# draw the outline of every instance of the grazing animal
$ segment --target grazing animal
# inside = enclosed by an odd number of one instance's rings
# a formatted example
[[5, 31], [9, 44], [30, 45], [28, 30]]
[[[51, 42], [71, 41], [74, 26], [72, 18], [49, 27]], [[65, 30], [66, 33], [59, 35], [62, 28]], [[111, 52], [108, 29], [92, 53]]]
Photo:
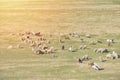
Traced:
[[118, 59], [119, 57], [119, 56], [114, 50], [111, 55], [110, 53], [106, 55], [106, 58], [109, 59]]
[[70, 46], [68, 50], [71, 51], [73, 50], [73, 46]]
[[82, 63], [82, 61], [79, 57], [78, 62], [81, 63]]
[[70, 46], [68, 50], [71, 52], [74, 52], [73, 46]]
[[76, 32], [72, 32], [74, 33], [70, 33], [68, 34], [72, 37], [80, 37], [78, 33]]
[[92, 61], [88, 62], [88, 65], [92, 67], [91, 68], [95, 69], [96, 70], [101, 70], [102, 68], [101, 69], [99, 65], [98, 67], [98, 64], [94, 62], [90, 62]]
[[87, 47], [87, 45], [81, 45], [80, 44], [79, 49], [86, 49]]
[[97, 40], [96, 43], [102, 43], [102, 41]]
[[114, 51], [113, 50], [112, 54], [116, 60], [117, 59], [119, 58], [119, 55]]
[[108, 47], [111, 46], [112, 43], [114, 43], [114, 40], [112, 39], [108, 39], [106, 40], [107, 42]]
[[41, 50], [38, 50], [34, 52], [38, 55], [39, 54], [43, 54], [45, 53]]
[[65, 48], [64, 44], [63, 46], [62, 44], [62, 50], [66, 49]]
[[36, 51], [35, 50], [34, 46], [33, 48], [32, 46], [32, 52]]
[[86, 35], [87, 38], [91, 38], [91, 35], [89, 34]]
[[14, 46], [10, 45], [6, 48], [8, 49], [12, 49], [13, 47]]
[[109, 59], [114, 59], [114, 56], [113, 55], [109, 53], [109, 54], [106, 55], [106, 58]]
[[105, 48], [96, 48], [95, 47], [94, 52], [99, 53], [105, 53], [109, 52], [109, 50]]
[[89, 60], [88, 55], [84, 55], [81, 60], [84, 61], [85, 61]]

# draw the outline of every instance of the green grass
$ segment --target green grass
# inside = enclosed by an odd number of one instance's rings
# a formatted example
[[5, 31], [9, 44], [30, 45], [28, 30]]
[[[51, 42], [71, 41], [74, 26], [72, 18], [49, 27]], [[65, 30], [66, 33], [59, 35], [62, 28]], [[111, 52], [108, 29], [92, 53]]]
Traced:
[[[0, 1], [0, 58], [0, 80], [120, 80], [120, 59], [112, 60], [108, 60], [105, 62], [100, 62], [99, 60], [99, 56], [102, 56], [104, 58], [107, 53], [103, 54], [98, 54], [93, 52], [94, 48], [107, 48], [110, 50], [110, 54], [113, 50], [120, 54], [120, 13], [120, 1], [118, 0], [83, 0], [85, 1], [79, 0], [34, 0], [36, 1], [31, 0], [30, 2], [24, 1], [12, 1], [13, 4], [5, 4], [8, 2]], [[23, 31], [39, 31], [43, 33], [52, 43], [50, 45], [56, 47], [54, 48], [58, 49], [54, 54], [58, 57], [52, 57], [52, 54], [38, 55], [34, 54], [28, 46], [28, 45], [20, 41], [18, 36], [17, 33], [21, 32], [25, 32]], [[86, 54], [90, 56], [91, 60], [97, 62], [100, 66], [104, 68], [104, 70], [98, 71], [92, 69], [87, 66], [87, 62], [82, 63], [84, 64], [79, 64], [78, 62], [78, 58], [82, 58], [81, 57]], [[74, 31], [79, 33], [81, 38], [85, 39], [84, 43], [80, 43], [78, 38], [74, 38], [70, 40], [64, 40], [64, 43], [58, 43], [58, 36], [59, 32], [63, 33], [64, 34], [69, 34], [70, 32], [74, 32]], [[76, 48], [78, 48], [80, 44], [81, 45], [87, 45], [88, 49], [83, 50], [79, 50], [76, 52], [70, 52], [67, 50], [72, 44]], [[13, 45], [14, 47], [18, 44], [21, 44], [26, 47], [23, 49], [7, 49], [8, 45]], [[111, 38], [115, 40], [115, 42], [111, 47], [107, 47], [106, 40], [106, 39], [110, 39], [108, 38], [112, 39]], [[99, 40], [103, 42], [102, 44], [98, 43], [95, 45], [89, 45], [87, 44], [91, 41], [97, 41], [95, 40]], [[85, 35], [87, 34], [91, 34], [93, 38], [86, 38]], [[65, 45], [65, 51], [62, 51], [61, 48], [62, 45]], [[48, 37], [48, 34], [53, 34], [52, 38]], [[11, 34], [15, 34], [16, 35], [11, 35]], [[40, 9], [35, 9], [38, 8]]]
[[[102, 36], [103, 35], [97, 36], [98, 35], [94, 36], [93, 34], [93, 37], [89, 39], [85, 38], [86, 37], [82, 35], [82, 37], [87, 41], [81, 45], [88, 44], [89, 41], [100, 39], [103, 43], [102, 44], [92, 45], [88, 45], [88, 49], [84, 50], [79, 50], [76, 52], [69, 52], [68, 50], [62, 51], [60, 50], [60, 46], [63, 44], [66, 45], [65, 49], [66, 48], [67, 50], [70, 45], [74, 45], [75, 48], [79, 48], [77, 47], [81, 44], [78, 40], [80, 39], [78, 38], [74, 39], [70, 40], [71, 41], [65, 40], [62, 44], [60, 43], [57, 42], [58, 39], [57, 38], [54, 42], [54, 46], [59, 50], [54, 53], [57, 57], [53, 58], [51, 54], [40, 55], [36, 55], [30, 51], [32, 50], [28, 48], [27, 47], [23, 49], [7, 49], [6, 43], [8, 45], [10, 44], [8, 41], [8, 44], [6, 42], [3, 46], [3, 48], [0, 48], [0, 79], [3, 80], [34, 80], [34, 79], [38, 80], [40, 79], [51, 80], [55, 79], [56, 80], [64, 80], [73, 79], [77, 80], [81, 79], [88, 80], [92, 80], [96, 79], [100, 80], [105, 79], [109, 80], [110, 79], [118, 80], [120, 79], [119, 74], [120, 66], [119, 59], [115, 60], [108, 60], [105, 62], [99, 62], [99, 56], [103, 56], [105, 58], [106, 53], [102, 54], [98, 54], [93, 52], [93, 49], [96, 47], [107, 47], [106, 43], [105, 43], [107, 38], [113, 37], [115, 40], [119, 40], [118, 36], [116, 35], [114, 35], [114, 37], [110, 35], [106, 35]], [[100, 71], [96, 71], [88, 67], [87, 66], [87, 62], [82, 63], [84, 64], [79, 64], [78, 62], [78, 58], [79, 58], [86, 54], [88, 54], [92, 61], [93, 61], [97, 62], [100, 66], [104, 68], [104, 70]], [[119, 54], [120, 50], [118, 49], [120, 44], [119, 42], [116, 43], [114, 43], [112, 47], [109, 47], [110, 51], [114, 50], [118, 52]], [[14, 43], [14, 45], [17, 45], [17, 43]]]

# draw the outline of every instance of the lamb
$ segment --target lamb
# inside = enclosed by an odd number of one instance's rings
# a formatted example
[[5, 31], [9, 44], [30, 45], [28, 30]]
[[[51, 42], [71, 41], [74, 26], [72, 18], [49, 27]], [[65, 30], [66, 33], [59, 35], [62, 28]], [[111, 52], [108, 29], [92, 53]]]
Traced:
[[106, 40], [108, 44], [108, 47], [111, 46], [112, 43], [114, 43], [114, 40], [112, 39], [108, 39]]
[[70, 46], [68, 50], [72, 52], [73, 50], [73, 46]]
[[70, 46], [68, 50], [71, 52], [76, 52], [77, 50], [76, 48], [75, 50], [73, 46]]
[[70, 40], [70, 39], [69, 35], [60, 35], [60, 38], [67, 39], [65, 40]]
[[34, 41], [33, 43], [28, 46], [30, 47], [36, 47], [36, 43]]
[[74, 33], [70, 33], [68, 34], [72, 37], [80, 37], [78, 33], [76, 32], [72, 32]]
[[42, 49], [44, 50], [50, 48], [45, 44], [43, 44]]
[[35, 36], [41, 36], [41, 33], [39, 32], [34, 33]]
[[106, 41], [109, 43], [114, 43], [114, 39], [107, 39]]

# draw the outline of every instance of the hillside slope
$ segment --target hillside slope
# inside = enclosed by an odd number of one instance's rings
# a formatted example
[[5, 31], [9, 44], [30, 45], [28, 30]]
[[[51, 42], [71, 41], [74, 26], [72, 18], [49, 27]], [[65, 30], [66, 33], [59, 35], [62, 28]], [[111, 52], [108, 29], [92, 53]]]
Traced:
[[106, 33], [120, 33], [120, 9], [120, 1], [118, 0], [75, 0], [10, 0], [12, 1], [5, 0], [1, 0], [0, 3], [0, 32], [6, 32], [4, 31], [10, 32], [19, 31], [36, 30], [48, 32], [69, 32], [76, 31], [82, 33], [91, 33], [95, 34]]

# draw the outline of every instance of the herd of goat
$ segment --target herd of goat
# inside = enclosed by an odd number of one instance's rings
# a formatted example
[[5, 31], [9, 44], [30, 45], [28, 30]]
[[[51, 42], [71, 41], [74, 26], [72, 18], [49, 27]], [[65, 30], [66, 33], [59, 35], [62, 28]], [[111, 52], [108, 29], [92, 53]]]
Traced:
[[[45, 36], [40, 33], [42, 32], [23, 32], [25, 33], [20, 33], [18, 34], [20, 38], [21, 41], [27, 44], [30, 49], [31, 47], [31, 51], [34, 53], [39, 54], [45, 54], [52, 53], [56, 51], [56, 48], [52, 46], [48, 45], [51, 44], [51, 41], [45, 37]], [[88, 55], [84, 55], [83, 57], [78, 59], [79, 64], [80, 63], [83, 63], [83, 61], [88, 61], [88, 66], [89, 64], [93, 69], [97, 70], [101, 70], [103, 68], [101, 68], [97, 65], [98, 64], [94, 62], [89, 61], [89, 59], [89, 56]], [[60, 33], [59, 32], [58, 39], [58, 43], [62, 43], [63, 41], [63, 39], [70, 40], [71, 40], [71, 36], [72, 38], [74, 37], [80, 37], [78, 33], [74, 32], [67, 35], [64, 35]], [[106, 54], [106, 58], [109, 59], [118, 59], [120, 56], [119, 54], [114, 51], [113, 50], [112, 54], [110, 53]], [[93, 51], [96, 53], [105, 53], [109, 52], [109, 49], [105, 48], [95, 48]], [[111, 44], [115, 43], [114, 42], [114, 40], [112, 39], [107, 39], [106, 42], [108, 47], [112, 45]], [[68, 49], [68, 51], [73, 52], [77, 50], [75, 48], [74, 50], [74, 45], [72, 44]], [[87, 45], [81, 45], [80, 44], [79, 49], [87, 49]], [[92, 42], [88, 43], [93, 45], [97, 43], [103, 43], [100, 41], [95, 41], [97, 42], [90, 41]], [[61, 50], [65, 50], [65, 45], [62, 45], [61, 48]], [[18, 48], [24, 48], [23, 46], [18, 44], [17, 47]], [[89, 34], [84, 37], [88, 38], [91, 38], [91, 35]], [[83, 39], [81, 39], [79, 38], [79, 41], [82, 42], [85, 40]], [[9, 45], [11, 46], [8, 46], [8, 49], [12, 48], [14, 46]], [[101, 57], [100, 56], [100, 61], [103, 61]], [[52, 35], [49, 35], [49, 37], [52, 37]]]

